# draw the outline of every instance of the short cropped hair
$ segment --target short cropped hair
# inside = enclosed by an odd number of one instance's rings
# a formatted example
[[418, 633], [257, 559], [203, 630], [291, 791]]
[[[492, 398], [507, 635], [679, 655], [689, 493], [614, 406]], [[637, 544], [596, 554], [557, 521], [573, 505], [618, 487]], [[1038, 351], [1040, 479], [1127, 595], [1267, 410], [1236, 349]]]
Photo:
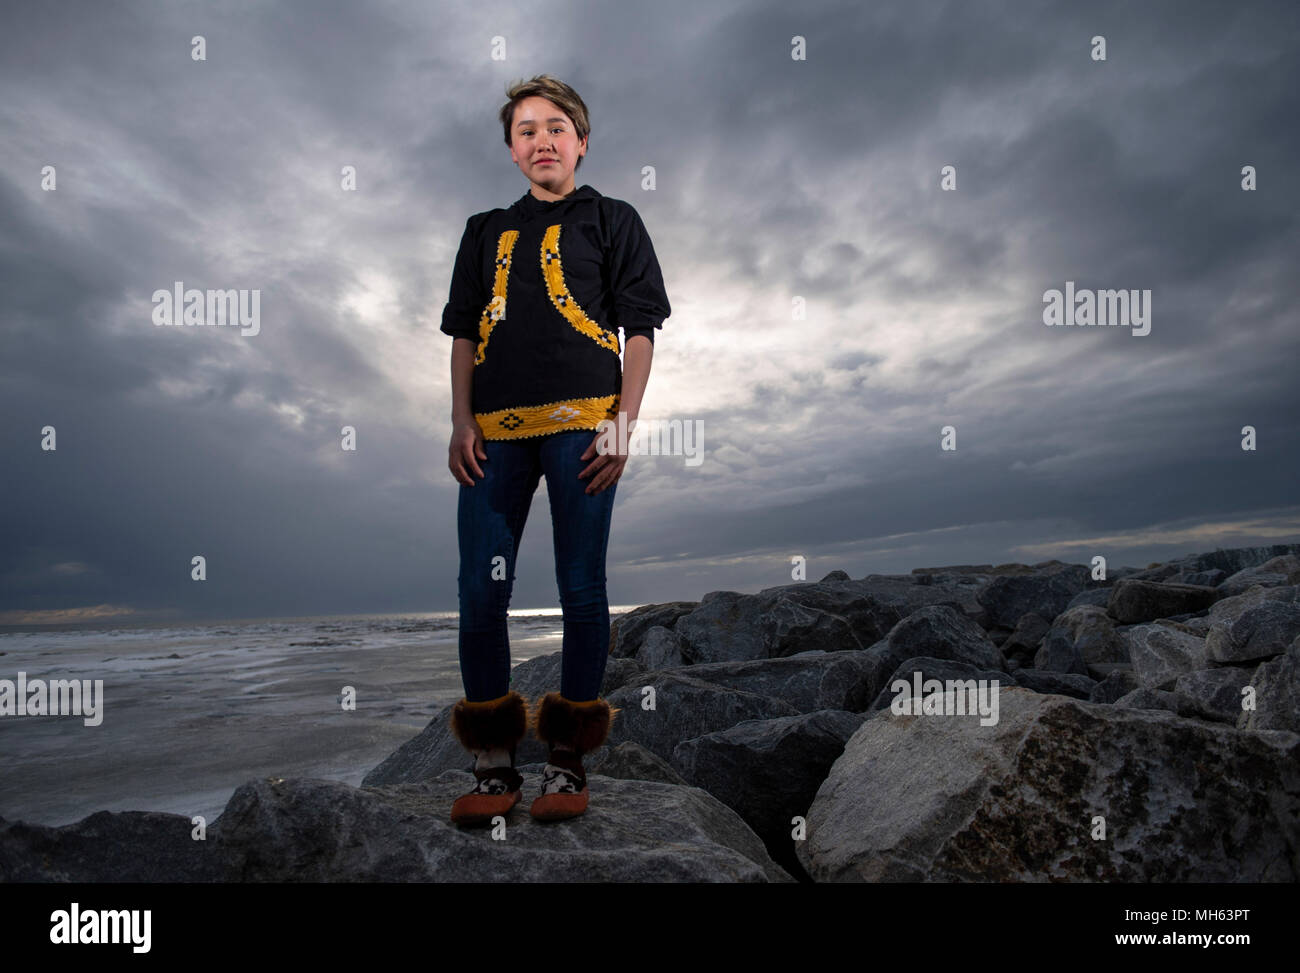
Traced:
[[[506, 95], [509, 100], [500, 109], [500, 119], [503, 126], [505, 144], [512, 145], [512, 128], [516, 106], [521, 101], [532, 96], [542, 96], [555, 104], [570, 118], [579, 141], [589, 136], [590, 128], [587, 106], [575, 90], [567, 84], [547, 74], [540, 74], [527, 81], [517, 81], [507, 85]], [[583, 157], [579, 156], [575, 166], [575, 171], [581, 166]]]

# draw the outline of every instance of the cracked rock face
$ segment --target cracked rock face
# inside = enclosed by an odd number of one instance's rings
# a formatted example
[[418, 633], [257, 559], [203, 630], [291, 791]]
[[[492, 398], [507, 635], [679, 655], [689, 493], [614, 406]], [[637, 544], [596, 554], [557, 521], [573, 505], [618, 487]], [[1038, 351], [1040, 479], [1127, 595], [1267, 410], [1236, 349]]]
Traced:
[[214, 827], [240, 880], [507, 882], [631, 882], [654, 881], [731, 882], [793, 881], [767, 854], [761, 842], [735, 812], [701, 790], [660, 783], [588, 776], [593, 802], [583, 816], [570, 822], [540, 823], [528, 816], [527, 804], [539, 791], [540, 775], [525, 774], [524, 800], [506, 816], [505, 840], [495, 840], [490, 827], [462, 828], [447, 821], [447, 807], [474, 782], [469, 773], [450, 771], [429, 782], [360, 790], [329, 781], [285, 781], [278, 789], [265, 781], [239, 789]]
[[1237, 718], [1238, 728], [1249, 730], [1293, 730], [1300, 725], [1300, 635], [1293, 642], [1286, 653], [1258, 667], [1250, 680], [1258, 694], [1254, 708], [1241, 711]]
[[1126, 632], [1132, 662], [1136, 676], [1145, 688], [1167, 690], [1172, 689], [1181, 675], [1207, 668], [1209, 663], [1204, 639], [1176, 623], [1166, 621], [1137, 625]]
[[1218, 599], [1218, 593], [1212, 587], [1166, 582], [1124, 579], [1115, 583], [1107, 608], [1108, 614], [1119, 622], [1125, 624], [1147, 622], [1208, 609]]
[[0, 881], [294, 882], [790, 882], [794, 880], [768, 856], [761, 841], [733, 810], [698, 788], [589, 775], [593, 803], [578, 820], [543, 824], [528, 815], [528, 801], [539, 792], [540, 774], [525, 774], [524, 800], [505, 816], [505, 827], [494, 835], [492, 827], [463, 828], [448, 821], [450, 803], [474, 783], [470, 773], [450, 770], [432, 781], [375, 788], [357, 788], [331, 780], [265, 778], [241, 785], [202, 842], [191, 840], [192, 823], [185, 816], [147, 812], [99, 813], [74, 824], [53, 828], [0, 821]]
[[1293, 882], [1300, 876], [1300, 734], [1277, 730], [1246, 732], [1165, 712], [1117, 708], [1012, 688], [1001, 691], [999, 723], [984, 727], [972, 718], [879, 713], [864, 723], [847, 744], [808, 811], [808, 840], [798, 843], [798, 860], [815, 881], [946, 881]]

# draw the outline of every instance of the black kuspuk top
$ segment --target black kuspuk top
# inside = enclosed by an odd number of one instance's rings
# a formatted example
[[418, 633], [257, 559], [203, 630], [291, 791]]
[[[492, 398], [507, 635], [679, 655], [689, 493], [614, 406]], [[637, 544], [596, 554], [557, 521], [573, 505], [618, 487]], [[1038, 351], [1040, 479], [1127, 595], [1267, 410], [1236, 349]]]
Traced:
[[528, 192], [509, 207], [469, 216], [454, 265], [449, 300], [443, 311], [441, 332], [476, 342], [471, 408], [487, 440], [532, 438], [568, 429], [595, 429], [602, 419], [617, 420], [622, 379], [618, 330], [651, 338], [671, 311], [652, 242], [635, 207], [585, 185], [559, 201], [541, 201]]

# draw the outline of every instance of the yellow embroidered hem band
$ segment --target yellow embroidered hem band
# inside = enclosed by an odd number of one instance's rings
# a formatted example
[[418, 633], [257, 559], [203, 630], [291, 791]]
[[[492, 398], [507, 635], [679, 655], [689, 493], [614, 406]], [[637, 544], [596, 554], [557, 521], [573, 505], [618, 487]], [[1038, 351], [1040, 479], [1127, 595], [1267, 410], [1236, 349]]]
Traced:
[[508, 408], [488, 413], [474, 414], [487, 440], [516, 439], [548, 434], [566, 429], [596, 429], [601, 420], [617, 421], [620, 396], [616, 394], [611, 396], [573, 399], [536, 406]]

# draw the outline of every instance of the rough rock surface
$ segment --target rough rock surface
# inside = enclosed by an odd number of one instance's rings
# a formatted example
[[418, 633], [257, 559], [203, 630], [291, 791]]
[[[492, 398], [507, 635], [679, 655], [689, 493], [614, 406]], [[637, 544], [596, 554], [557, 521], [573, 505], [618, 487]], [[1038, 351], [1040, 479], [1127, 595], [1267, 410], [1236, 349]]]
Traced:
[[[446, 809], [474, 783], [468, 772], [448, 771], [432, 781], [381, 788], [354, 788], [339, 781], [269, 778], [241, 785], [202, 841], [191, 841], [188, 817], [141, 812], [103, 813], [58, 829], [0, 822], [0, 877], [7, 881], [319, 882], [552, 882], [561, 871], [566, 882], [762, 882], [794, 880], [769, 858], [761, 842], [734, 811], [697, 788], [588, 775], [595, 798], [585, 815], [572, 821], [543, 823], [532, 820], [523, 801], [504, 818], [504, 829], [463, 828], [449, 822]], [[541, 776], [525, 774], [526, 792], [537, 793]]]
[[797, 716], [746, 722], [678, 744], [672, 762], [686, 780], [703, 789], [738, 812], [787, 871], [799, 871], [790, 836], [794, 817], [804, 815], [832, 764], [841, 755], [845, 742], [858, 730], [866, 715], [844, 711], [825, 710]]
[[[593, 793], [588, 814], [571, 822], [536, 826], [524, 805], [508, 817], [506, 842], [451, 827], [446, 811], [469, 786], [471, 758], [450, 735], [448, 707], [367, 775], [360, 789], [336, 781], [262, 779], [242, 784], [203, 842], [192, 840], [189, 818], [152, 812], [98, 813], [60, 829], [0, 819], [0, 881], [436, 880], [535, 881], [561, 855], [568, 876], [632, 881], [945, 880], [1296, 881], [1297, 741], [1300, 731], [1300, 544], [1198, 554], [1141, 569], [1120, 567], [1098, 582], [1083, 565], [959, 565], [853, 579], [845, 571], [747, 594], [715, 590], [698, 601], [645, 606], [615, 619], [601, 695], [620, 708], [606, 745], [584, 757]], [[962, 716], [894, 714], [892, 683], [920, 671], [924, 678], [998, 681], [999, 722], [983, 728]], [[510, 686], [532, 699], [560, 687], [560, 652], [517, 665]], [[547, 751], [531, 736], [516, 753], [531, 798]], [[790, 821], [807, 816], [808, 836], [796, 841]], [[1106, 838], [1093, 838], [1098, 816], [1106, 820]]]
[[1001, 693], [1000, 722], [983, 728], [974, 719], [876, 714], [848, 742], [808, 811], [808, 839], [797, 846], [798, 858], [815, 881], [1064, 881], [1177, 882], [1292, 881], [1300, 877], [1300, 735], [1279, 730], [1252, 733], [1157, 712], [1124, 709], [1034, 693], [1014, 687]]

